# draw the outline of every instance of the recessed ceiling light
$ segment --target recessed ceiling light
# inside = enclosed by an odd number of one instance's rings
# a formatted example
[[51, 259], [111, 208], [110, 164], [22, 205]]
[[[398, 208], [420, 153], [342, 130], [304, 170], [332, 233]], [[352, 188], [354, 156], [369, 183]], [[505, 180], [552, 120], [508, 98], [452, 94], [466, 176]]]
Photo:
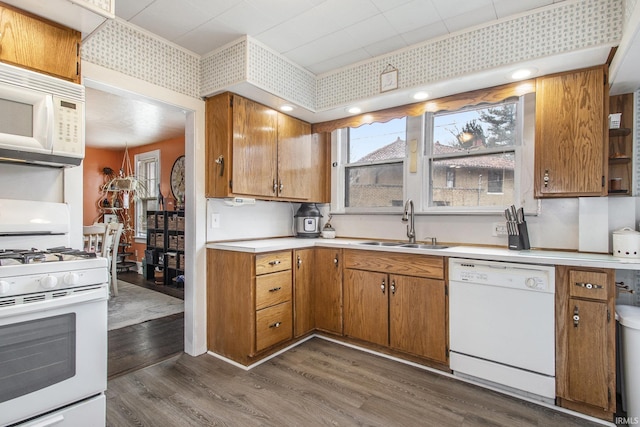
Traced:
[[419, 91], [414, 94], [413, 97], [416, 100], [424, 100], [428, 98], [429, 96], [429, 94], [425, 91]]
[[282, 105], [280, 108], [281, 111], [288, 112], [292, 111], [294, 108], [293, 106], [285, 104], [286, 105]]
[[510, 77], [515, 80], [518, 80], [527, 78], [534, 74], [537, 70], [534, 68], [523, 68], [525, 69], [520, 69], [513, 72]]
[[349, 113], [352, 114], [358, 114], [362, 112], [361, 108], [357, 107], [349, 107], [345, 110]]

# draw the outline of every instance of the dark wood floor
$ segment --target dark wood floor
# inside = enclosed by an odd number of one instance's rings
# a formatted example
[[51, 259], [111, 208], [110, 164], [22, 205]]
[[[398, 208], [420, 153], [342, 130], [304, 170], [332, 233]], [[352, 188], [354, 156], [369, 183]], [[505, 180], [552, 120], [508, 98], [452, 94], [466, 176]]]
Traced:
[[[184, 312], [173, 315], [114, 330], [108, 332], [108, 380], [116, 377], [154, 364], [176, 355], [181, 354], [184, 349]], [[118, 279], [179, 298], [184, 299], [184, 292], [182, 288], [174, 288], [167, 286], [158, 286], [151, 282], [145, 280], [142, 275], [132, 272], [118, 273]]]
[[182, 354], [155, 365], [109, 380], [107, 394], [107, 426], [115, 427], [128, 426], [310, 426], [323, 425], [346, 426], [545, 426], [582, 427], [599, 425], [541, 406], [493, 392], [446, 377], [317, 338], [313, 339], [249, 371], [238, 368], [208, 355], [193, 357]]

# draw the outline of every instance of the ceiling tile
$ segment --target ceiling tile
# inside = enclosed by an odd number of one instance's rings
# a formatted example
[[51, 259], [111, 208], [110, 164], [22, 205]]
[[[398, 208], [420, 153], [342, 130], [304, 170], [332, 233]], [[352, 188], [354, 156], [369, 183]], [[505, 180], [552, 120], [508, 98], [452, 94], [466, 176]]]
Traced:
[[402, 39], [409, 45], [417, 44], [434, 38], [440, 37], [449, 33], [449, 31], [444, 22], [438, 20], [438, 22], [406, 32], [401, 34]]
[[398, 35], [366, 46], [364, 49], [373, 57], [386, 54], [393, 51], [406, 47], [408, 45], [405, 41], [402, 36]]
[[288, 52], [285, 56], [292, 61], [301, 66], [304, 67], [318, 62], [318, 58], [331, 58], [348, 52], [356, 49], [360, 47], [351, 37], [347, 30], [342, 30], [317, 39], [305, 45]]
[[393, 28], [384, 15], [379, 14], [351, 26], [346, 29], [352, 38], [361, 46], [366, 46], [398, 35], [397, 31]]
[[497, 20], [497, 17], [492, 7], [486, 7], [477, 9], [460, 14], [453, 17], [444, 19], [444, 23], [450, 32], [454, 32], [489, 22]]
[[[478, 11], [482, 9], [490, 9], [493, 13], [493, 4], [492, 0], [431, 0], [439, 15], [443, 20], [473, 11]], [[519, 0], [513, 2], [519, 2]]]
[[310, 71], [315, 74], [320, 74], [344, 67], [357, 62], [371, 58], [371, 56], [365, 49], [357, 49], [335, 57], [324, 60], [316, 64], [313, 64], [306, 67]]
[[168, 40], [172, 41], [194, 28], [211, 19], [211, 16], [206, 16], [199, 10], [193, 7], [185, 7], [184, 3], [171, 0], [157, 0], [133, 18], [130, 22], [162, 37]]
[[129, 0], [127, 1], [115, 1], [115, 14], [119, 17], [125, 20], [129, 20], [156, 0]]
[[430, 1], [418, 0], [414, 0], [399, 7], [390, 10], [384, 13], [384, 15], [397, 32], [401, 33], [413, 30], [436, 22], [440, 20], [438, 13]]
[[204, 55], [218, 49], [211, 46], [222, 46], [235, 40], [242, 36], [236, 30], [214, 19], [205, 23], [194, 30], [179, 37], [174, 42], [197, 54]]
[[548, 5], [553, 4], [553, 0], [520, 0], [516, 2], [512, 0], [494, 0], [494, 8], [498, 18], [502, 18]]
[[[387, 11], [401, 6], [412, 1], [413, 0], [370, 0], [382, 13]], [[430, 0], [425, 0], [428, 1]]]
[[268, 11], [258, 9], [252, 4], [248, 2], [242, 2], [216, 17], [216, 21], [220, 22], [231, 28], [235, 29], [239, 35], [247, 34], [253, 36], [262, 32], [279, 24], [282, 20]]

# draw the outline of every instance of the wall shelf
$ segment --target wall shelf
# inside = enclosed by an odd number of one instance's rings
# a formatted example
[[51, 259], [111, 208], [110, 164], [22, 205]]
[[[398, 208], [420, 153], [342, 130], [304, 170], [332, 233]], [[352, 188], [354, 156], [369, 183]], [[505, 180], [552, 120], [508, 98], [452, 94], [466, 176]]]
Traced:
[[[609, 97], [609, 113], [621, 113], [621, 119], [620, 128], [609, 129], [608, 135], [609, 139], [608, 166], [609, 186], [608, 194], [611, 196], [630, 196], [634, 187], [632, 170], [633, 166], [633, 142], [631, 126], [633, 122], [633, 94], [623, 94]], [[620, 178], [620, 189], [611, 188], [611, 183], [614, 178]]]

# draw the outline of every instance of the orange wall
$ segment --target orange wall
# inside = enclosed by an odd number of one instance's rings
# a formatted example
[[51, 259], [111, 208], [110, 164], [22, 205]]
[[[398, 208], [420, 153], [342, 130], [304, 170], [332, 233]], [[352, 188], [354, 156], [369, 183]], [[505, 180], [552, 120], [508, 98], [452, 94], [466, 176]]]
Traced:
[[85, 149], [85, 157], [83, 161], [83, 225], [90, 225], [96, 222], [102, 222], [102, 214], [98, 205], [103, 198], [102, 188], [105, 183], [105, 177], [103, 173], [103, 168], [110, 167], [116, 172], [120, 169], [122, 162], [124, 150], [115, 150], [87, 147]]
[[[102, 218], [98, 204], [103, 197], [101, 189], [104, 184], [104, 175], [102, 171], [103, 167], [111, 167], [117, 175], [123, 163], [124, 150], [112, 150], [86, 147], [84, 163], [83, 216], [84, 225], [89, 225], [95, 222], [101, 222]], [[178, 157], [185, 154], [185, 141], [183, 136], [142, 146], [129, 148], [128, 151], [132, 169], [135, 169], [134, 159], [136, 154], [156, 150], [160, 150], [161, 191], [165, 199], [165, 209], [173, 210], [173, 198], [170, 185], [170, 175], [173, 164]], [[131, 252], [137, 254], [136, 259], [140, 261], [143, 257], [146, 244], [132, 242]]]

